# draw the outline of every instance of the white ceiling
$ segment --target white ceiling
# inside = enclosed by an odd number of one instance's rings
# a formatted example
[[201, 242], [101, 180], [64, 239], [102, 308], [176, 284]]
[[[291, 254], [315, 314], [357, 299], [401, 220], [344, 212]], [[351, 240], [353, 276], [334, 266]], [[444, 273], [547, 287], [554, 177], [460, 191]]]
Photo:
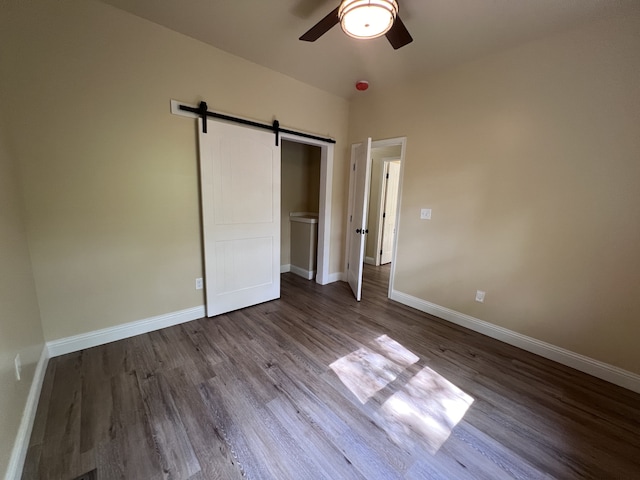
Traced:
[[603, 17], [623, 14], [640, 5], [639, 0], [400, 0], [400, 15], [415, 42], [395, 51], [384, 37], [368, 41], [351, 39], [337, 26], [314, 43], [298, 41], [298, 37], [338, 5], [339, 0], [101, 0], [121, 9], [322, 89], [347, 98], [355, 93], [354, 83], [363, 78], [370, 82], [371, 89], [434, 71], [504, 49]]

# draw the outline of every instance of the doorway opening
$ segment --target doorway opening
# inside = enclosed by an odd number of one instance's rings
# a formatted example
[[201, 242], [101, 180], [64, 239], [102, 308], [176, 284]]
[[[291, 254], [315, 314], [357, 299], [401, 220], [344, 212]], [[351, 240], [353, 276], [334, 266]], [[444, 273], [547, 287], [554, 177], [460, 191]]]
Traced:
[[365, 263], [376, 266], [384, 265], [392, 262], [393, 247], [395, 232], [395, 221], [398, 197], [399, 177], [401, 162], [401, 144], [381, 147], [372, 147], [371, 156], [372, 165], [370, 179], [370, 190], [367, 227], [369, 231], [366, 238]]
[[321, 153], [321, 147], [295, 142], [282, 140], [281, 151], [281, 273], [291, 272], [309, 280], [315, 278], [317, 271], [317, 249]]
[[[366, 159], [365, 166], [358, 165], [357, 151], [367, 150], [359, 147], [369, 142], [352, 146], [352, 162], [349, 203], [349, 212], [347, 234], [346, 270], [350, 285], [356, 281], [358, 286], [351, 285], [357, 300], [361, 299], [362, 291], [362, 277], [367, 275], [376, 277], [376, 282], [380, 283], [381, 275], [385, 276], [388, 283], [388, 296], [391, 291], [393, 282], [400, 207], [401, 189], [406, 137], [371, 141], [369, 154]], [[354, 215], [359, 218], [361, 208], [365, 209], [363, 226], [353, 224]], [[358, 257], [358, 236], [365, 232], [362, 241], [362, 253]], [[363, 263], [367, 263], [367, 269], [363, 268]], [[365, 182], [364, 189], [359, 182]]]
[[281, 180], [281, 273], [289, 271], [324, 285], [332, 281], [329, 274], [331, 199], [334, 145], [326, 142], [303, 138], [283, 133], [281, 137]]

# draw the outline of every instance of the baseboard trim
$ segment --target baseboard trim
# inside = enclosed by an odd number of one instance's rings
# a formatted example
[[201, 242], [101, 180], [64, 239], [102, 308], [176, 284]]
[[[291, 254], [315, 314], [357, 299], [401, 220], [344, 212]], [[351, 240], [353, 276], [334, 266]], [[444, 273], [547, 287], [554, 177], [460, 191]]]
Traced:
[[322, 277], [319, 272], [316, 278], [316, 282], [321, 285], [325, 285], [339, 281], [343, 281], [347, 277], [341, 272], [337, 272], [335, 273], [331, 273]]
[[131, 337], [194, 320], [205, 316], [205, 306], [195, 307], [128, 323], [56, 340], [47, 342], [48, 352], [50, 357], [54, 357], [96, 346]]
[[287, 273], [291, 271], [291, 265], [289, 264], [285, 265], [281, 265], [280, 268], [280, 273]]
[[335, 273], [329, 274], [329, 281], [326, 283], [332, 283], [340, 281], [346, 281], [346, 273], [342, 272], [337, 272]]
[[18, 480], [21, 478], [27, 453], [41, 391], [49, 358], [49, 354], [46, 345], [44, 345], [39, 359], [35, 369], [33, 378], [13, 448], [7, 469], [5, 479], [8, 480]]
[[307, 279], [308, 280], [312, 280], [315, 276], [317, 271], [313, 270], [309, 271], [294, 265], [290, 265], [290, 272]]
[[367, 264], [371, 265], [376, 266], [376, 262], [375, 258], [367, 256], [365, 256], [364, 261], [365, 264]]
[[447, 308], [401, 292], [394, 290], [390, 294], [391, 299], [416, 309], [435, 316], [509, 344], [601, 379], [635, 392], [640, 393], [640, 375], [536, 339]]

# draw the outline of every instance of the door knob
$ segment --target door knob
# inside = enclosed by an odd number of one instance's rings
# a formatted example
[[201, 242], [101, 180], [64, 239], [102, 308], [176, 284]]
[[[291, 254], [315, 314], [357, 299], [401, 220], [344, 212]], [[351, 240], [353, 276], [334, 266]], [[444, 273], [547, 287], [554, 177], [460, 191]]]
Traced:
[[357, 230], [356, 228], [356, 233], [360, 234], [361, 232], [362, 234], [362, 231], [359, 227]]

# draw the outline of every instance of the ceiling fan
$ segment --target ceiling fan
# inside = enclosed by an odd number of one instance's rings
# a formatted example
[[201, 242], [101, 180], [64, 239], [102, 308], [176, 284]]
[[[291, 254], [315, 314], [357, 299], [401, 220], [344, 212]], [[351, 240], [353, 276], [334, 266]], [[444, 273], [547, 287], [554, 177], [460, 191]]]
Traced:
[[373, 38], [385, 35], [395, 50], [412, 43], [413, 39], [398, 15], [398, 4], [396, 0], [342, 0], [337, 7], [299, 38], [304, 41], [314, 42], [337, 24], [340, 23], [344, 32], [351, 37], [364, 39]]

